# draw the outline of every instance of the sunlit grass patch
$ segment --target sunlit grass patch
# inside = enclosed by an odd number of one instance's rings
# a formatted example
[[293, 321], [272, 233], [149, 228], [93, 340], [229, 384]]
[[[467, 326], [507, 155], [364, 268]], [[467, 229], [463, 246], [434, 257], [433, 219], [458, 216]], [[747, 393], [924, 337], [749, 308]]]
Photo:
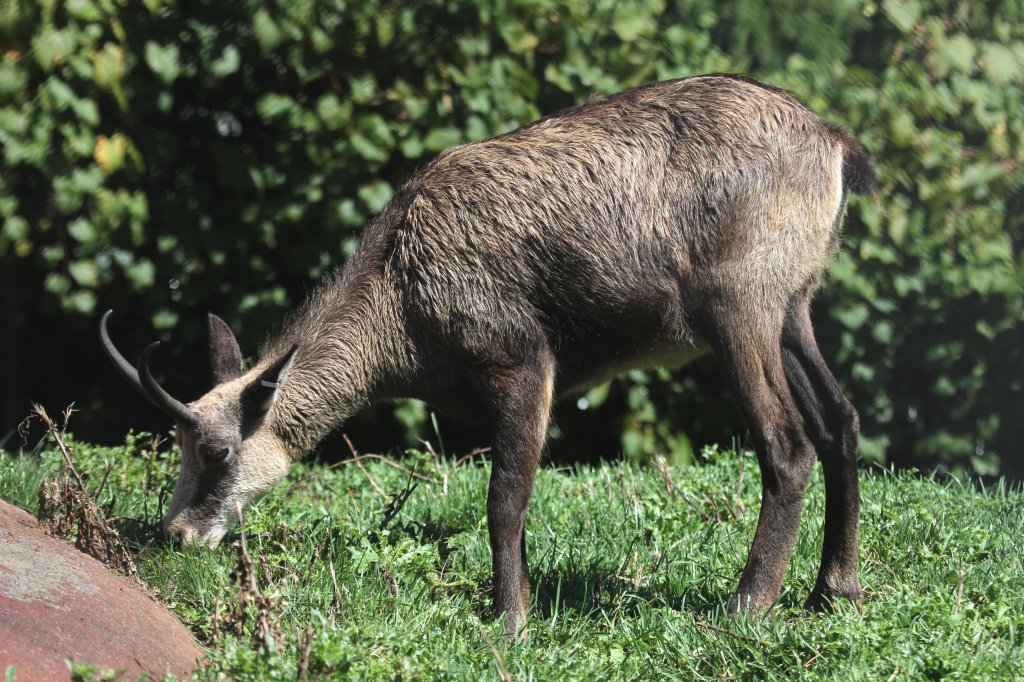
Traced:
[[[1024, 615], [1024, 497], [1018, 488], [979, 486], [876, 471], [862, 472], [861, 579], [868, 595], [861, 606], [841, 603], [832, 614], [808, 614], [800, 608], [814, 581], [820, 552], [823, 505], [820, 473], [812, 480], [796, 550], [777, 608], [762, 619], [729, 616], [725, 608], [746, 556], [758, 511], [759, 477], [751, 454], [710, 450], [699, 466], [666, 470], [623, 463], [565, 469], [546, 468], [539, 472], [527, 526], [533, 594], [527, 640], [508, 644], [491, 613], [489, 550], [484, 497], [489, 469], [484, 459], [436, 458], [424, 452], [408, 452], [395, 461], [416, 476], [379, 460], [329, 467], [314, 461], [297, 465], [283, 485], [256, 506], [246, 521], [246, 542], [258, 588], [272, 606], [273, 636], [253, 637], [258, 624], [256, 604], [235, 631], [222, 620], [239, 597], [239, 546], [229, 538], [217, 551], [174, 548], [151, 539], [176, 471], [176, 451], [152, 450], [148, 438], [132, 437], [124, 447], [104, 448], [72, 442], [76, 465], [88, 485], [98, 486], [108, 460], [116, 462], [102, 498], [131, 544], [139, 572], [202, 641], [211, 641], [211, 664], [199, 674], [211, 679], [222, 673], [233, 679], [295, 679], [302, 666], [308, 677], [419, 679], [680, 679], [771, 678], [912, 679], [957, 676], [972, 679], [1019, 678], [1024, 660], [1020, 644]], [[61, 455], [47, 444], [33, 452], [0, 455], [0, 496], [34, 510], [41, 481], [58, 473]]]

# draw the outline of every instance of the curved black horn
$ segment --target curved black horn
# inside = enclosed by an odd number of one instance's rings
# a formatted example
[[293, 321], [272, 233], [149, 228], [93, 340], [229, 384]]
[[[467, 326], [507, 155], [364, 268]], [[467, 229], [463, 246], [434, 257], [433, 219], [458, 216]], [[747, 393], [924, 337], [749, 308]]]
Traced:
[[147, 399], [152, 400], [143, 387], [139, 375], [134, 366], [121, 355], [112, 342], [108, 330], [108, 321], [113, 312], [112, 308], [106, 311], [101, 318], [100, 327], [100, 337], [103, 350], [121, 376]]
[[148, 397], [160, 408], [180, 424], [193, 427], [199, 425], [200, 417], [182, 403], [171, 396], [160, 386], [152, 376], [148, 364], [149, 356], [161, 343], [157, 340], [145, 348], [140, 356], [137, 366], [137, 372], [143, 388]]

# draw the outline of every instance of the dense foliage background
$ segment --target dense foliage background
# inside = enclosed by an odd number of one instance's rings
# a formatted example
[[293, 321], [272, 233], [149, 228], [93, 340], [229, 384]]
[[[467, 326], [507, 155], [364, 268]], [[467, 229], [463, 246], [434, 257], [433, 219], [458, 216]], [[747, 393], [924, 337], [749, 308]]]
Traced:
[[[744, 72], [791, 91], [824, 117], [848, 126], [877, 160], [882, 181], [879, 201], [854, 201], [844, 248], [817, 303], [815, 320], [823, 346], [862, 416], [864, 458], [896, 464], [1021, 475], [1024, 433], [1024, 281], [1021, 183], [1024, 178], [1024, 7], [1018, 2], [973, 3], [938, 0], [732, 2], [652, 0], [322, 1], [0, 0], [0, 306], [0, 439], [27, 413], [29, 398], [60, 406], [74, 400], [85, 414], [74, 421], [80, 436], [117, 442], [129, 426], [166, 430], [165, 420], [136, 398], [107, 365], [94, 338], [99, 312], [115, 307], [114, 334], [130, 357], [155, 335], [169, 341], [155, 360], [171, 391], [188, 400], [206, 390], [205, 310], [225, 316], [250, 353], [322, 275], [352, 252], [362, 224], [418, 166], [446, 147], [500, 133], [600, 91], [611, 92], [659, 79], [722, 71]], [[689, 459], [697, 444], [726, 440], [743, 430], [710, 361], [679, 373], [630, 374], [561, 407], [551, 447], [557, 457], [670, 454], [676, 461]], [[363, 448], [406, 443], [430, 423], [422, 404], [378, 407], [351, 425]], [[448, 447], [478, 444], [483, 434], [441, 424]]]

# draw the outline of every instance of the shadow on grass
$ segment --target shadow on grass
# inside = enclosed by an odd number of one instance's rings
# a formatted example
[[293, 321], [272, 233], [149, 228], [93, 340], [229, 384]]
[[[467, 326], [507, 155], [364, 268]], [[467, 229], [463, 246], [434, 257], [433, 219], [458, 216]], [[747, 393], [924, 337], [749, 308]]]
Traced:
[[[664, 608], [704, 615], [726, 611], [731, 592], [709, 588], [712, 576], [706, 581], [695, 582], [680, 588], [677, 581], [670, 580], [669, 565], [655, 566], [650, 574], [639, 581], [620, 574], [619, 570], [600, 559], [573, 566], [559, 566], [540, 571], [536, 565], [530, 567], [533, 600], [532, 608], [537, 617], [550, 620], [553, 616], [571, 613], [585, 618], [600, 619], [612, 614], [627, 616], [637, 614], [643, 609]], [[423, 544], [436, 544], [440, 566], [446, 566], [453, 554], [461, 550], [448, 544], [450, 539], [464, 532], [465, 528], [429, 521], [402, 525], [395, 529], [417, 539]], [[492, 611], [493, 587], [492, 576], [474, 585], [447, 586], [446, 591], [459, 593], [474, 603], [473, 611], [486, 622], [495, 616]]]
[[704, 614], [726, 610], [731, 593], [708, 589], [700, 584], [680, 589], [671, 585], [667, 575], [656, 576], [642, 585], [595, 562], [587, 566], [536, 573], [534, 584], [534, 601], [537, 614], [545, 619], [570, 613], [583, 617], [598, 618], [603, 614], [637, 615], [642, 609], [661, 608]]

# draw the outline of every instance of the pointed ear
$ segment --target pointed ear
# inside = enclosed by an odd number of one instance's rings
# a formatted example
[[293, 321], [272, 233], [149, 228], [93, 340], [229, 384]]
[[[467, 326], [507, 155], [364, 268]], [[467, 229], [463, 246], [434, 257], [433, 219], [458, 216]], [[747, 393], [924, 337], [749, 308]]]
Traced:
[[275, 402], [280, 388], [286, 380], [289, 371], [298, 346], [293, 346], [274, 360], [268, 368], [262, 372], [258, 378], [244, 390], [242, 397], [242, 405], [245, 412], [252, 416], [261, 416], [267, 413]]
[[211, 369], [215, 385], [227, 382], [242, 375], [242, 355], [238, 344], [231, 330], [223, 320], [212, 313], [208, 313], [209, 356]]

